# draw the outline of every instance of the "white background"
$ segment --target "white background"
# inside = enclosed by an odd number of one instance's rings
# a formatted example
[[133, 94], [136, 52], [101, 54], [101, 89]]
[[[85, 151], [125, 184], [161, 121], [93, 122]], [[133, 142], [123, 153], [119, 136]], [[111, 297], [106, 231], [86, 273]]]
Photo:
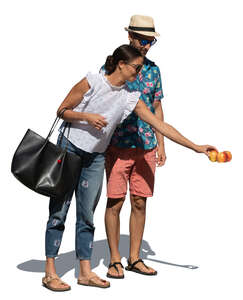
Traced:
[[[126, 1], [67, 1], [55, 0], [9, 1], [1, 1], [0, 12], [1, 44], [0, 66], [1, 86], [1, 219], [1, 292], [6, 292], [7, 299], [17, 297], [21, 299], [50, 299], [79, 298], [119, 299], [136, 297], [141, 300], [150, 298], [198, 300], [213, 299], [242, 299], [243, 250], [242, 235], [242, 114], [241, 103], [243, 99], [242, 84], [243, 73], [242, 16], [241, 1], [194, 0]], [[156, 29], [161, 35], [157, 44], [148, 52], [148, 57], [156, 62], [161, 70], [165, 97], [163, 101], [165, 120], [194, 142], [200, 144], [214, 144], [220, 151], [231, 150], [234, 159], [227, 164], [212, 163], [202, 154], [198, 154], [166, 139], [167, 162], [165, 166], [157, 170], [154, 197], [148, 200], [147, 219], [143, 242], [153, 250], [143, 254], [161, 262], [145, 261], [159, 271], [157, 277], [149, 277], [125, 272], [125, 280], [118, 281], [112, 280], [110, 289], [106, 290], [77, 286], [74, 274], [74, 244], [75, 210], [74, 200], [70, 209], [60, 253], [64, 255], [58, 266], [65, 274], [62, 278], [73, 286], [70, 292], [56, 294], [43, 288], [41, 282], [43, 268], [45, 227], [48, 216], [48, 199], [29, 190], [19, 183], [10, 172], [11, 159], [26, 130], [30, 128], [46, 136], [54, 119], [57, 108], [72, 86], [89, 71], [97, 72], [107, 56], [118, 46], [128, 42], [125, 28], [132, 14], [141, 14], [153, 16]], [[103, 218], [106, 200], [105, 187], [95, 216], [96, 233], [95, 237], [97, 248], [105, 238]], [[121, 232], [123, 236], [122, 248], [128, 248], [128, 229], [130, 206], [128, 198], [121, 213]], [[96, 272], [104, 277], [107, 269], [103, 262], [108, 254], [95, 251], [99, 258]], [[197, 265], [198, 269], [193, 270], [171, 265]], [[122, 261], [126, 266], [125, 257]]]

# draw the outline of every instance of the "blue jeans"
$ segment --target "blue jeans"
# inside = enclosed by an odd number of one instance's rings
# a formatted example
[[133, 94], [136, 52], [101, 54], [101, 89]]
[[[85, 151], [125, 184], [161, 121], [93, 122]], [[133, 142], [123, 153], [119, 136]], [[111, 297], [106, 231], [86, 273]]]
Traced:
[[63, 136], [62, 142], [59, 134], [57, 145], [58, 143], [63, 149], [67, 144], [67, 151], [79, 155], [82, 159], [82, 168], [78, 182], [74, 190], [60, 198], [50, 198], [49, 209], [49, 219], [47, 223], [45, 243], [45, 251], [47, 257], [56, 257], [60, 247], [65, 226], [65, 222], [73, 194], [75, 189], [76, 203], [76, 235], [75, 242], [76, 258], [84, 260], [90, 260], [92, 253], [94, 233], [95, 228], [93, 222], [93, 215], [101, 194], [102, 188], [104, 169], [104, 162], [105, 158], [103, 153], [88, 153], [78, 148], [70, 142]]

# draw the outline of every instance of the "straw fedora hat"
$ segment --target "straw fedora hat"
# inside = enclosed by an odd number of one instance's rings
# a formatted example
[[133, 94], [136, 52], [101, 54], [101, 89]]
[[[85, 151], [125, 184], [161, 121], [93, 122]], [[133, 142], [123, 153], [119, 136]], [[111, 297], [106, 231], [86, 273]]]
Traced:
[[130, 22], [129, 27], [125, 27], [126, 32], [127, 31], [136, 33], [148, 36], [159, 36], [159, 33], [155, 32], [154, 21], [152, 17], [139, 15], [133, 15], [130, 20]]

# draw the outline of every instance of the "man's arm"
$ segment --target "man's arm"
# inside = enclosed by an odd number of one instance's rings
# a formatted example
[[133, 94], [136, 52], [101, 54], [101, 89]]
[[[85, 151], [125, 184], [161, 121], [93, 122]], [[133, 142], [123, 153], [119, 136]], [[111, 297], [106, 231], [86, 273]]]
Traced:
[[[155, 133], [158, 145], [157, 148], [157, 166], [159, 167], [165, 164], [166, 157], [164, 143], [164, 137], [161, 133], [156, 130]], [[164, 121], [164, 117], [161, 101], [155, 101], [153, 105], [153, 106], [155, 110], [155, 117], [163, 122]]]

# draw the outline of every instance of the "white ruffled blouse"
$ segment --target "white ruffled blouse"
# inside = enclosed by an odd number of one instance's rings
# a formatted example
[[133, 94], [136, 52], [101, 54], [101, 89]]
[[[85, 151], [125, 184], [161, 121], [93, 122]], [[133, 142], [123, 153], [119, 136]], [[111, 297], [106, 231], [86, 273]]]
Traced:
[[[71, 126], [68, 139], [77, 147], [87, 152], [91, 153], [96, 152], [103, 153], [109, 145], [112, 136], [118, 124], [123, 122], [134, 109], [140, 97], [140, 92], [136, 91], [130, 91], [126, 84], [119, 86], [113, 86], [102, 73], [96, 74], [87, 73], [86, 78], [90, 86], [90, 88], [84, 96], [80, 104], [74, 108], [74, 111], [92, 113], [100, 114], [104, 117], [108, 123], [108, 125], [99, 131], [85, 121], [73, 122]], [[67, 138], [67, 129], [64, 134]]]

